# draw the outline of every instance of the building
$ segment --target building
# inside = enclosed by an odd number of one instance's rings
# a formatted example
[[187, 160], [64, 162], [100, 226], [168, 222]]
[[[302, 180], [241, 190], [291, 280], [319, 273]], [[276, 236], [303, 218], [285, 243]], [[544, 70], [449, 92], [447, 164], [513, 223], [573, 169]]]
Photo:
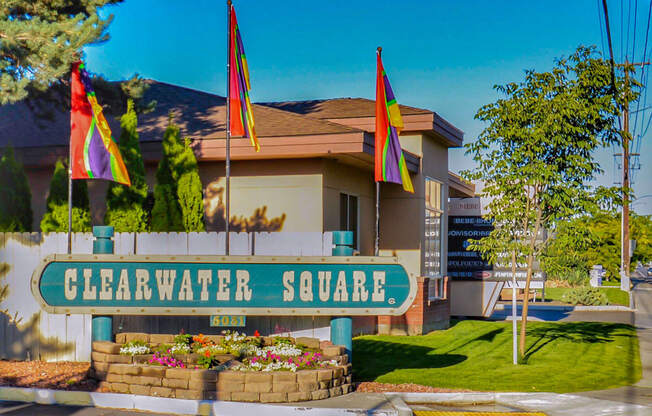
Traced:
[[[355, 248], [360, 255], [374, 255], [375, 187], [373, 176], [374, 151], [375, 102], [357, 97], [323, 100], [254, 104], [254, 117], [262, 150], [257, 154], [246, 138], [233, 138], [231, 142], [231, 216], [250, 217], [257, 211], [264, 221], [281, 223], [280, 231], [317, 231], [352, 230]], [[433, 111], [400, 105], [405, 127], [400, 138], [415, 190], [414, 194], [405, 193], [399, 185], [382, 183], [380, 187], [380, 255], [397, 255], [408, 272], [419, 278], [420, 297], [406, 317], [377, 319], [380, 332], [420, 333], [447, 326], [449, 313], [446, 283], [446, 220], [449, 188], [460, 187], [448, 172], [448, 148], [462, 146], [463, 133]], [[149, 185], [153, 189], [157, 164], [161, 154], [161, 141], [171, 112], [184, 135], [192, 139], [204, 188], [204, 204], [208, 232], [224, 230], [223, 206], [225, 163], [225, 98], [216, 95], [155, 81], [148, 81], [149, 87], [144, 100], [157, 100], [156, 110], [139, 116], [139, 134]], [[56, 111], [51, 119], [38, 119], [24, 102], [0, 107], [0, 147], [12, 143], [26, 168], [31, 186], [35, 231], [43, 214], [54, 162], [68, 153], [69, 113]], [[106, 181], [89, 181], [93, 223], [102, 224]], [[375, 329], [376, 320], [357, 323], [361, 331]], [[108, 117], [116, 138], [119, 134], [119, 126], [115, 119]]]

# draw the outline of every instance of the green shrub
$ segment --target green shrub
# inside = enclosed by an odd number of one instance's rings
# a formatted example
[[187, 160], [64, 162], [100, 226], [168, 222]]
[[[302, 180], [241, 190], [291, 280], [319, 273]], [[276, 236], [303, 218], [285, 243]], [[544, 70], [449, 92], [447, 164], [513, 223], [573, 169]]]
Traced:
[[589, 280], [589, 276], [585, 269], [576, 268], [568, 271], [559, 277], [568, 282], [570, 286], [575, 287], [584, 286], [588, 284]]
[[173, 342], [175, 344], [185, 344], [189, 346], [192, 342], [192, 335], [188, 334], [179, 334], [174, 337]]
[[599, 306], [608, 304], [608, 299], [606, 294], [598, 288], [584, 286], [586, 287], [573, 288], [566, 292], [562, 297], [562, 301], [575, 305]]

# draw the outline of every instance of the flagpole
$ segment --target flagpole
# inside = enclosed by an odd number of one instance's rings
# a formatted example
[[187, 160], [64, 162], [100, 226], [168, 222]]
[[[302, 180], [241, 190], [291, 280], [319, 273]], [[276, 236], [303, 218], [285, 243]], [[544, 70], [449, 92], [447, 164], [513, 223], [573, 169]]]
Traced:
[[226, 135], [225, 164], [226, 176], [225, 199], [225, 222], [226, 242], [225, 249], [226, 255], [230, 255], [230, 237], [229, 239], [230, 227], [229, 221], [230, 217], [230, 132], [230, 78], [231, 38], [231, 29], [230, 25], [231, 21], [230, 17], [232, 1], [231, 0], [227, 0], [227, 81], [226, 94], [227, 98], [226, 103]]
[[68, 180], [68, 224], [67, 247], [67, 254], [71, 254], [72, 244], [71, 236], [72, 228], [72, 188], [73, 190], [72, 181], [72, 146], [73, 145], [69, 144], [69, 148], [68, 175], [69, 175]]
[[375, 235], [375, 248], [374, 255], [377, 256], [379, 255], [379, 206], [380, 182], [376, 182], [376, 202]]
[[[375, 230], [375, 246], [374, 255], [377, 256], [379, 255], [379, 208], [380, 196], [379, 198], [380, 192], [380, 182], [376, 181], [376, 207]], [[380, 57], [382, 51], [382, 47], [377, 47], [377, 53]], [[379, 151], [376, 148], [375, 151]]]

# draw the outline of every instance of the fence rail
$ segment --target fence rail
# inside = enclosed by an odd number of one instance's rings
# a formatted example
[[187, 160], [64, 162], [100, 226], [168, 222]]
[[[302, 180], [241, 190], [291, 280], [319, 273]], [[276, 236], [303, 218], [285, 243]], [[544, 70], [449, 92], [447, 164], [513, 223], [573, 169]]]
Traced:
[[[32, 273], [43, 257], [52, 254], [65, 254], [67, 249], [67, 233], [0, 233], [0, 287], [8, 286], [8, 294], [0, 303], [0, 358], [11, 359], [30, 359], [84, 361], [90, 360], [91, 344], [91, 316], [78, 314], [49, 314], [41, 310], [30, 290], [30, 281]], [[115, 254], [225, 255], [225, 233], [207, 232], [203, 233], [115, 233]], [[231, 255], [280, 255], [303, 256], [330, 256], [332, 249], [332, 233], [308, 232], [230, 233]], [[280, 321], [260, 317], [253, 320], [254, 325], [299, 334], [318, 331], [317, 336], [326, 337], [323, 318], [285, 318]], [[131, 330], [136, 327], [142, 331], [161, 329], [164, 322], [156, 317], [140, 320], [134, 317], [123, 317], [118, 323], [122, 330]], [[92, 233], [74, 233], [72, 237], [72, 252], [82, 254], [92, 253]], [[188, 322], [186, 329], [204, 326], [188, 318], [178, 318]], [[166, 330], [172, 330], [167, 324]]]

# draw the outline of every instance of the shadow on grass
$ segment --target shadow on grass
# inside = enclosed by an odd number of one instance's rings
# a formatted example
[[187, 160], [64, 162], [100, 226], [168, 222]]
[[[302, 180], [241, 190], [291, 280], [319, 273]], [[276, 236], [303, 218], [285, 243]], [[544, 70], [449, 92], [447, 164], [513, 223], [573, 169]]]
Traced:
[[421, 369], [442, 368], [458, 364], [466, 360], [468, 356], [457, 354], [432, 354], [433, 348], [368, 339], [354, 339], [353, 344], [353, 371], [356, 381], [373, 381], [383, 375], [398, 369]]
[[527, 349], [522, 359], [524, 365], [537, 352], [550, 343], [560, 339], [580, 343], [610, 343], [615, 341], [615, 337], [635, 338], [637, 336], [628, 332], [632, 325], [622, 324], [594, 323], [586, 322], [578, 322], [574, 323], [565, 323], [552, 326], [538, 326], [527, 330], [527, 335], [530, 339], [535, 338], [535, 340]]

